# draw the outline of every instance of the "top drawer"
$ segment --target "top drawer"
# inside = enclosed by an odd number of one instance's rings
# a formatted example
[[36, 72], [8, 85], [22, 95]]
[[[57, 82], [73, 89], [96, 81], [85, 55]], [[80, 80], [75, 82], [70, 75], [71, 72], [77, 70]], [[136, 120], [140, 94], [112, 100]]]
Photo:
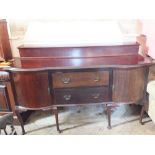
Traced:
[[109, 72], [107, 71], [100, 71], [96, 72], [80, 72], [64, 73], [59, 73], [61, 72], [55, 73], [52, 75], [53, 79], [53, 88], [64, 88], [73, 87], [90, 86], [100, 86], [104, 85], [105, 86], [109, 84]]

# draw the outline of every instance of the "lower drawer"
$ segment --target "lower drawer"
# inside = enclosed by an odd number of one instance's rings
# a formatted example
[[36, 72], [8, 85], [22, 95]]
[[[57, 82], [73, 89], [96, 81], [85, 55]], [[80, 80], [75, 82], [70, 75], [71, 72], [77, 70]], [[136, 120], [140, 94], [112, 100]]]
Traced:
[[92, 88], [93, 87], [89, 88], [82, 88], [66, 89], [56, 89], [54, 90], [55, 96], [55, 100], [56, 102], [54, 103], [58, 105], [63, 104], [77, 104], [92, 103], [96, 103], [109, 101], [108, 94], [108, 88], [106, 87], [98, 87]]

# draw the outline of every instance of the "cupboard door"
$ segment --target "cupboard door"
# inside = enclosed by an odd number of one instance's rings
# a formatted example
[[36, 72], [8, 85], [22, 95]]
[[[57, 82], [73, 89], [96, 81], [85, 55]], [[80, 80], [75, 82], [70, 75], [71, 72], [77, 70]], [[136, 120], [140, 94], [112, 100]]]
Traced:
[[51, 98], [50, 95], [48, 81], [48, 73], [46, 72], [30, 72], [26, 73], [24, 72], [22, 73], [14, 73], [13, 76], [15, 83], [16, 92], [17, 96], [17, 102], [18, 106], [24, 107], [27, 108], [38, 108], [47, 107], [51, 105], [50, 98]]
[[135, 103], [142, 100], [143, 98], [144, 93], [145, 77], [145, 68], [137, 68], [133, 69], [115, 69], [113, 73], [113, 101], [116, 102], [131, 102]]

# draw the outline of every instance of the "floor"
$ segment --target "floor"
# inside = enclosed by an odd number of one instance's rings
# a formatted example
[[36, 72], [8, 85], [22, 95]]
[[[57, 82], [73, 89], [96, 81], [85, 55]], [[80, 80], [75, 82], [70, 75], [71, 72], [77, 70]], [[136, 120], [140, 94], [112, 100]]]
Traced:
[[[91, 106], [68, 107], [60, 110], [59, 116], [60, 128], [63, 132], [59, 135], [125, 135], [123, 134], [132, 135], [154, 135], [155, 133], [155, 125], [146, 114], [146, 116], [145, 120], [144, 118], [145, 123], [143, 126], [139, 122], [139, 115], [141, 107], [140, 106], [132, 105], [133, 106], [127, 105], [123, 105], [119, 107], [113, 109], [112, 116], [112, 129], [108, 129], [107, 126], [107, 120], [105, 111], [102, 105], [95, 106]], [[34, 113], [33, 113], [28, 120], [25, 126], [25, 129], [27, 133], [27, 135], [58, 135], [60, 134], [56, 131], [55, 120], [55, 116], [51, 115], [49, 111], [38, 111]], [[21, 129], [19, 126], [15, 126], [16, 129], [18, 134], [21, 134]]]

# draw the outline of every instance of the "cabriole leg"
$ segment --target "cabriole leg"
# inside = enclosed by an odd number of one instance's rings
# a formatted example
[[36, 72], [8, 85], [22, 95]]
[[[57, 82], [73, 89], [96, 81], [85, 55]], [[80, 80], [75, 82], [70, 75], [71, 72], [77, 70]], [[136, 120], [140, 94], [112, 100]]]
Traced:
[[142, 121], [144, 115], [145, 109], [144, 105], [143, 104], [140, 115], [140, 120], [139, 120], [142, 126], [144, 123]]
[[111, 129], [111, 106], [107, 105], [106, 106], [107, 112], [108, 124], [108, 129]]
[[53, 112], [55, 116], [56, 123], [56, 127], [58, 132], [61, 133], [61, 131], [59, 127], [59, 123], [58, 114], [58, 109], [56, 108], [52, 110], [54, 111]]

